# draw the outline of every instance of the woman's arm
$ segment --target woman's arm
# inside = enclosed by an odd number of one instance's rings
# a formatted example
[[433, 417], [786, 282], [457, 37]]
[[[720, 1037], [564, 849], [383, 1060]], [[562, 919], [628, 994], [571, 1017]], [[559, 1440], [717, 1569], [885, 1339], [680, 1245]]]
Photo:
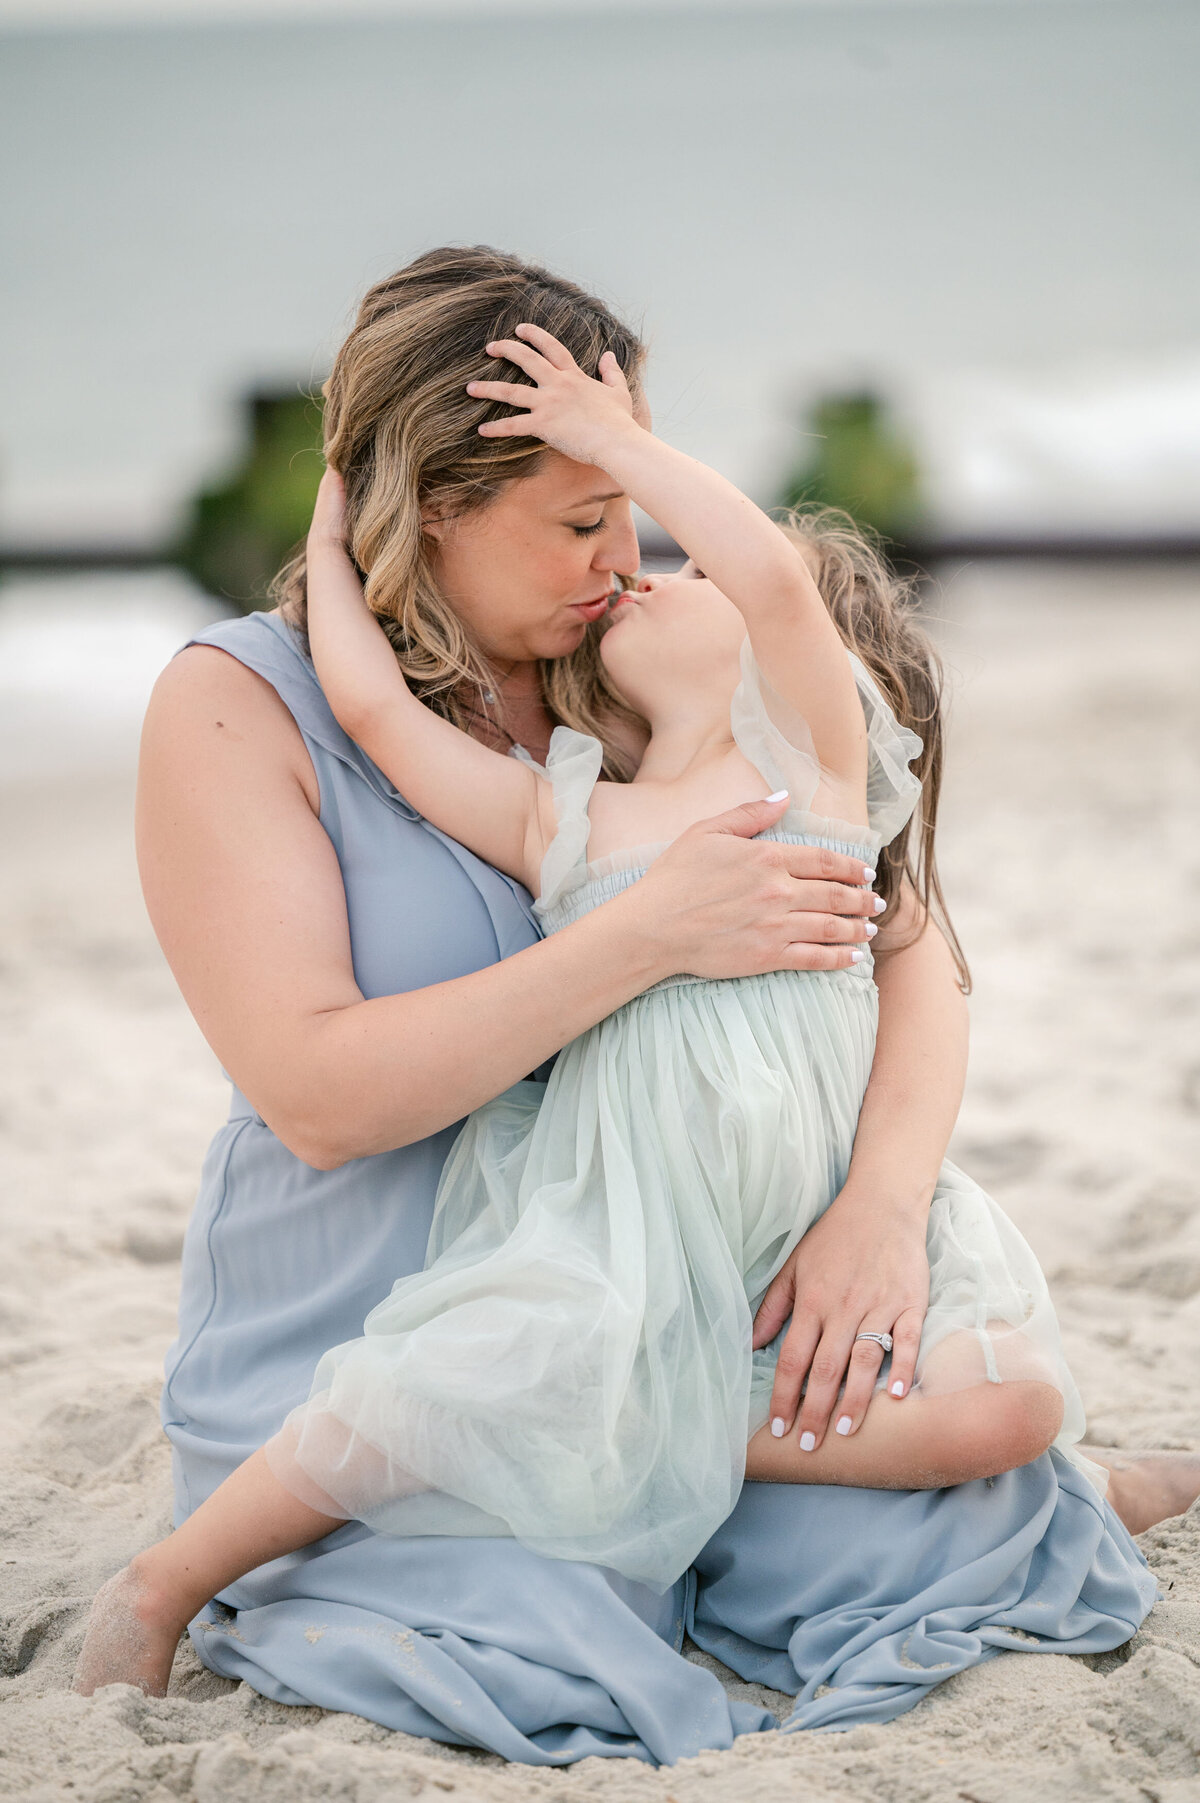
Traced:
[[890, 1383], [911, 1387], [929, 1289], [926, 1230], [929, 1205], [961, 1101], [967, 1062], [967, 1008], [950, 949], [931, 922], [907, 945], [903, 937], [919, 917], [916, 898], [906, 889], [889, 932], [901, 945], [889, 953], [882, 933], [876, 947], [880, 1013], [876, 1051], [846, 1182], [839, 1195], [806, 1235], [772, 1283], [755, 1319], [755, 1345], [767, 1344], [791, 1314], [793, 1321], [780, 1353], [772, 1413], [791, 1425], [799, 1407], [799, 1429], [823, 1440], [843, 1379], [847, 1388], [836, 1414], [858, 1428], [871, 1400], [883, 1353], [875, 1343], [853, 1339], [862, 1327], [894, 1334]]
[[541, 862], [553, 825], [548, 786], [524, 763], [483, 746], [426, 707], [411, 692], [381, 626], [365, 604], [361, 582], [344, 545], [344, 486], [338, 473], [328, 468], [322, 477], [307, 542], [307, 623], [312, 656], [326, 699], [342, 727], [426, 818], [490, 863], [536, 891]]
[[571, 1039], [662, 977], [687, 969], [716, 978], [767, 970], [843, 968], [863, 938], [871, 897], [856, 861], [812, 848], [751, 841], [780, 815], [782, 804], [752, 803], [685, 832], [638, 884], [550, 939], [475, 973], [397, 996], [365, 1000], [355, 980], [341, 871], [322, 825], [315, 773], [295, 722], [272, 686], [219, 649], [197, 645], [175, 658], [156, 684], [143, 732], [137, 808], [138, 859], [150, 918], [186, 1001], [222, 1065], [281, 1140], [301, 1159], [322, 1169], [419, 1140], [453, 1122], [532, 1071]]

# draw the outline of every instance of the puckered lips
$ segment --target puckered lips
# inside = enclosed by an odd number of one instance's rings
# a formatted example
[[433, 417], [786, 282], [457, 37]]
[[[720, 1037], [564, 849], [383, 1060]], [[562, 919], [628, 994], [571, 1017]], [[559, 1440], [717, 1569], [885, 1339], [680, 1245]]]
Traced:
[[611, 610], [611, 616], [614, 620], [626, 604], [636, 607], [640, 605], [641, 596], [632, 591], [623, 591], [614, 598]]

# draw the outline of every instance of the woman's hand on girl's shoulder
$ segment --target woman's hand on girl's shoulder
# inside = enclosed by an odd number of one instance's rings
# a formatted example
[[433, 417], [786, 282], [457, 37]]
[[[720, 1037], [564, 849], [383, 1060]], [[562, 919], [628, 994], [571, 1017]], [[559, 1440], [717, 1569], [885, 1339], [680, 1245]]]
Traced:
[[875, 898], [868, 885], [871, 875], [859, 860], [827, 849], [754, 839], [781, 818], [787, 799], [753, 801], [689, 828], [652, 864], [644, 879], [626, 892], [630, 907], [640, 910], [642, 931], [648, 934], [666, 974], [686, 973], [707, 978], [728, 978], [783, 970], [837, 970], [861, 961], [863, 944], [873, 937]]

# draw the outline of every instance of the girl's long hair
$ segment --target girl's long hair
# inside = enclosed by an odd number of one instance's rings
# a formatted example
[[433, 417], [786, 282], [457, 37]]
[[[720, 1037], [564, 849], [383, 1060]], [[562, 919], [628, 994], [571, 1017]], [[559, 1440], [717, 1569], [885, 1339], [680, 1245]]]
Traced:
[[[602, 354], [610, 349], [636, 392], [643, 353], [641, 342], [598, 298], [540, 267], [486, 246], [435, 248], [369, 289], [325, 386], [324, 447], [326, 460], [345, 481], [347, 544], [364, 580], [366, 600], [384, 628], [410, 687], [424, 703], [456, 725], [502, 741], [507, 737], [488, 700], [496, 680], [436, 584], [421, 510], [451, 519], [488, 504], [509, 481], [534, 474], [547, 450], [536, 440], [480, 437], [477, 428], [482, 421], [510, 417], [519, 409], [470, 397], [465, 391], [470, 380], [529, 381], [522, 370], [485, 354], [486, 342], [511, 336], [522, 321], [540, 325], [566, 346], [585, 373], [595, 377]], [[539, 664], [544, 702], [551, 719], [604, 741], [606, 774], [621, 781], [633, 776], [636, 761], [609, 735], [622, 722], [644, 732], [644, 724], [610, 684], [598, 654], [599, 630], [593, 625], [574, 654]], [[271, 593], [288, 618], [306, 635], [306, 559], [301, 546], [276, 578]]]
[[792, 509], [778, 519], [783, 532], [800, 549], [845, 644], [862, 660], [901, 723], [919, 735], [924, 749], [912, 768], [923, 783], [919, 807], [907, 826], [880, 854], [877, 889], [895, 910], [904, 884], [912, 885], [922, 916], [910, 938], [916, 938], [928, 916], [940, 927], [951, 949], [964, 993], [970, 990], [969, 967], [949, 917], [936, 864], [935, 833], [944, 765], [943, 672], [941, 661], [919, 619], [915, 579], [903, 579], [892, 570], [878, 544], [845, 513], [829, 506]]

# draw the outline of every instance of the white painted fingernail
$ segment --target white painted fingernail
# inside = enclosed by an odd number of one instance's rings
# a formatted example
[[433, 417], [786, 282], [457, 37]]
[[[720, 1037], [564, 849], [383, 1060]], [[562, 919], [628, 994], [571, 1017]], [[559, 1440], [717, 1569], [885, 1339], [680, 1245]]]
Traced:
[[836, 1432], [840, 1435], [846, 1436], [850, 1433], [852, 1426], [852, 1419], [848, 1416], [843, 1416], [836, 1422]]
[[867, 954], [859, 947], [854, 947], [851, 951], [850, 957], [852, 965], [862, 962]]
[[891, 1385], [891, 1393], [898, 1397], [904, 1395], [904, 1386], [902, 1380], [898, 1380]]
[[868, 938], [874, 937], [879, 930], [877, 925], [873, 922], [865, 922], [865, 932]]
[[874, 896], [874, 912], [878, 914], [886, 910], [888, 904], [885, 898], [881, 896]]
[[787, 799], [789, 792], [785, 789], [774, 793], [765, 798], [767, 803], [775, 803]]
[[870, 884], [876, 880], [877, 872], [875, 868], [863, 866], [863, 883]]
[[785, 1423], [783, 1418], [776, 1417], [772, 1419], [770, 1426], [771, 1434], [775, 1437], [782, 1437], [785, 1432]]
[[815, 1449], [815, 1435], [810, 1431], [805, 1431], [800, 1438], [800, 1445], [802, 1450], [811, 1451]]

